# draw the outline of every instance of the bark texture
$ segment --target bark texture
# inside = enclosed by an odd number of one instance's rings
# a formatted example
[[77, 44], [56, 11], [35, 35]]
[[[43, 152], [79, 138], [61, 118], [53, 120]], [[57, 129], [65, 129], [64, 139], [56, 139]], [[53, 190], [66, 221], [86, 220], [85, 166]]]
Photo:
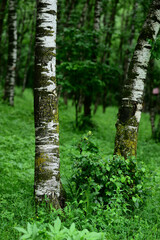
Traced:
[[37, 15], [36, 36], [35, 59], [35, 85], [34, 92], [35, 96], [34, 100], [35, 116], [35, 135], [36, 139], [35, 154], [35, 197], [38, 202], [41, 202], [46, 196], [55, 208], [59, 208], [61, 204], [61, 194], [59, 153], [59, 132], [58, 109], [57, 99], [56, 82], [56, 38], [57, 4], [57, 0], [37, 0]]
[[160, 0], [154, 0], [152, 4], [148, 15], [144, 24], [135, 49], [131, 63], [129, 69], [127, 79], [124, 86], [122, 96], [122, 101], [121, 106], [119, 110], [117, 123], [116, 126], [117, 131], [116, 133], [114, 154], [123, 156], [127, 159], [127, 156], [136, 156], [137, 147], [138, 129], [141, 116], [143, 100], [144, 88], [144, 83], [146, 78], [147, 70], [151, 54], [152, 44], [155, 40], [159, 31], [160, 27]]
[[9, 34], [9, 39], [8, 58], [8, 64], [7, 75], [5, 83], [4, 98], [4, 100], [8, 101], [11, 106], [15, 105], [14, 104], [14, 89], [16, 73], [16, 69], [17, 53], [17, 22], [16, 5], [16, 1], [14, 0], [9, 0], [9, 10], [8, 14]]

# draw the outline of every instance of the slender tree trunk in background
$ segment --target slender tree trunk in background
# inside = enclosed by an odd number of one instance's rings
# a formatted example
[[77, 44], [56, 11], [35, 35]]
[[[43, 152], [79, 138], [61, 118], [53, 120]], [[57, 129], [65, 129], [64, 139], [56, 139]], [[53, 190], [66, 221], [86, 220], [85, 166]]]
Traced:
[[92, 10], [95, 5], [95, 0], [91, 1], [93, 0], [87, 0], [87, 8], [86, 21], [88, 28], [92, 27], [93, 26], [89, 24], [92, 24], [92, 20], [91, 16]]
[[121, 63], [122, 61], [123, 51], [124, 37], [125, 23], [125, 14], [126, 10], [124, 7], [121, 19], [121, 31], [120, 40], [119, 49], [120, 59], [119, 59]]
[[0, 5], [0, 44], [1, 42], [2, 34], [3, 26], [3, 22], [5, 14], [5, 9], [7, 2], [7, 0], [2, 0], [1, 4]]
[[20, 65], [21, 55], [23, 51], [22, 48], [22, 42], [24, 38], [26, 30], [24, 26], [25, 26], [26, 16], [26, 11], [23, 11], [22, 9], [21, 14], [23, 16], [22, 21], [20, 21], [18, 28], [20, 29], [20, 33], [17, 36], [17, 59], [16, 70], [16, 74], [15, 81], [17, 85], [22, 85], [22, 83], [20, 83], [19, 78], [18, 79], [19, 75]]
[[17, 22], [16, 5], [16, 1], [14, 0], [9, 0], [9, 10], [8, 15], [9, 33], [9, 38], [8, 57], [8, 67], [5, 85], [4, 94], [4, 100], [8, 101], [11, 106], [15, 105], [14, 104], [14, 89], [16, 73], [16, 69], [17, 53]]
[[34, 17], [32, 23], [31, 33], [30, 40], [29, 48], [26, 62], [23, 81], [22, 93], [23, 93], [26, 87], [27, 78], [27, 74], [29, 66], [30, 58], [31, 60], [31, 55], [33, 47], [33, 40], [34, 42], [33, 36], [35, 25], [36, 13], [34, 10]]
[[[2, 63], [1, 65], [2, 59], [2, 55], [1, 44], [3, 29], [3, 23], [5, 15], [5, 11], [7, 2], [7, 0], [1, 0], [2, 2], [0, 4], [0, 76], [2, 75], [1, 70], [2, 72]], [[1, 82], [1, 77], [0, 80]]]
[[[94, 18], [94, 29], [95, 33], [98, 33], [100, 28], [100, 23], [101, 7], [101, 0], [95, 0]], [[91, 117], [91, 110], [92, 98], [90, 86], [88, 86], [88, 95], [87, 93], [84, 99], [84, 116], [87, 117]], [[98, 45], [98, 41], [99, 41], [96, 35], [95, 36], [94, 38], [95, 46], [93, 50], [92, 58], [94, 59], [92, 59], [95, 63], [97, 60], [97, 50], [96, 46]]]
[[103, 54], [102, 62], [107, 62], [108, 66], [109, 65], [110, 51], [112, 36], [114, 31], [113, 31], [115, 23], [116, 12], [117, 10], [117, 6], [119, 2], [119, 0], [115, 0], [112, 7], [112, 10], [108, 26], [108, 29], [106, 33], [105, 44], [106, 42], [106, 51], [104, 51], [104, 56]]
[[[124, 37], [125, 36], [126, 28], [129, 32], [130, 30], [129, 21], [129, 17], [130, 17], [128, 13], [129, 12], [125, 13], [124, 20], [124, 25], [121, 31], [123, 32], [122, 42], [119, 44], [121, 44], [120, 49], [121, 47], [120, 51], [121, 55], [120, 58], [120, 62], [122, 65], [123, 74], [122, 77], [122, 82], [124, 85], [124, 80], [125, 82], [127, 72], [125, 71], [128, 71], [128, 57], [129, 51], [128, 49], [124, 51], [123, 46], [127, 45], [127, 42], [129, 45], [129, 40]], [[131, 37], [131, 33], [129, 38], [130, 39]], [[131, 23], [132, 25], [132, 20]]]
[[[104, 54], [102, 58], [102, 62], [104, 63], [106, 62], [108, 66], [109, 64], [110, 54], [111, 52], [110, 47], [111, 49], [111, 44], [112, 36], [114, 31], [113, 31], [115, 23], [116, 12], [117, 10], [117, 6], [119, 2], [119, 0], [115, 0], [113, 3], [112, 10], [109, 22], [108, 29], [106, 35], [105, 41], [106, 45], [106, 51], [104, 51]], [[106, 107], [107, 101], [106, 103], [107, 93], [107, 85], [105, 85], [104, 88], [102, 103], [103, 105], [103, 113], [105, 113]]]
[[95, 115], [97, 111], [100, 101], [100, 95], [98, 94], [95, 101], [93, 114]]
[[[107, 14], [106, 14], [108, 6], [108, 2], [103, 2], [102, 9], [103, 13], [104, 17], [103, 15], [103, 19], [104, 29], [107, 25]], [[99, 104], [101, 101], [101, 93], [98, 93], [96, 97], [96, 100], [95, 101], [93, 114], [95, 115], [97, 111]], [[100, 78], [102, 82], [103, 80], [103, 74], [100, 74]], [[101, 59], [101, 63], [103, 64], [104, 63], [103, 60], [103, 56]], [[104, 101], [104, 97], [102, 100], [102, 104]], [[105, 88], [107, 89], [106, 85]], [[106, 51], [106, 49], [103, 50]], [[100, 21], [100, 18], [99, 19]]]
[[87, 117], [91, 117], [91, 96], [87, 95], [84, 97], [84, 116]]
[[150, 109], [150, 119], [152, 132], [152, 136], [154, 136], [155, 132], [156, 128], [155, 130], [155, 117], [156, 115], [155, 110], [155, 106], [152, 105]]
[[[101, 9], [101, 0], [95, 0], [95, 4], [94, 17], [94, 28], [95, 32], [99, 32], [100, 28], [100, 23]], [[95, 39], [94, 40], [97, 45], [99, 41], [98, 41], [99, 39], [95, 36]], [[95, 61], [97, 60], [97, 56], [95, 54], [94, 59], [95, 57]]]
[[86, 22], [87, 12], [88, 5], [87, 0], [84, 5], [80, 19], [78, 26], [78, 28], [81, 28], [84, 24]]
[[76, 121], [76, 127], [78, 127], [78, 101], [79, 97], [78, 96], [75, 100], [75, 108], [76, 114], [76, 118], [75, 123]]
[[143, 100], [144, 86], [144, 82], [146, 78], [147, 70], [151, 54], [152, 47], [150, 41], [154, 42], [156, 38], [160, 28], [160, 0], [154, 0], [152, 4], [148, 15], [146, 20], [144, 24], [136, 46], [132, 60], [129, 67], [128, 76], [123, 89], [121, 107], [119, 108], [118, 119], [116, 125], [116, 130], [115, 145], [114, 154], [123, 156], [123, 157], [127, 158], [127, 156], [136, 156], [137, 147], [138, 129], [141, 116]]
[[155, 118], [157, 110], [156, 108], [158, 107], [157, 105], [157, 101], [155, 101], [155, 97], [156, 98], [158, 97], [152, 94], [154, 93], [152, 92], [154, 87], [154, 83], [153, 85], [154, 79], [153, 75], [154, 67], [154, 59], [151, 59], [149, 65], [149, 67], [150, 71], [149, 71], [147, 76], [148, 84], [149, 85], [145, 92], [147, 92], [148, 99], [147, 99], [149, 102], [149, 107], [150, 119], [152, 132], [152, 136], [154, 136], [156, 130], [155, 127]]
[[67, 17], [66, 26], [67, 26], [71, 16], [72, 12], [75, 7], [76, 3], [77, 5], [77, 0], [70, 0], [72, 1], [66, 0], [66, 11]]
[[80, 94], [78, 102], [78, 112], [80, 113], [82, 110], [82, 106], [84, 99], [84, 97], [82, 91], [80, 91]]
[[[132, 47], [135, 34], [135, 29], [136, 17], [137, 9], [138, 5], [137, 0], [135, 0], [134, 3], [132, 13], [131, 28], [130, 26], [131, 31], [130, 38], [129, 36], [128, 44], [130, 48]], [[126, 79], [128, 70], [129, 64], [131, 60], [131, 54], [129, 49], [127, 49], [125, 53], [124, 66], [124, 79]]]
[[102, 105], [103, 109], [103, 113], [105, 113], [107, 104], [107, 96], [108, 88], [106, 84], [105, 83], [103, 94], [102, 104], [103, 106]]
[[64, 91], [63, 96], [64, 103], [67, 107], [68, 103], [68, 93], [66, 92], [65, 93]]
[[57, 87], [57, 100], [58, 98], [57, 105], [59, 103], [60, 95], [61, 97], [62, 86], [60, 85], [58, 86]]
[[24, 73], [23, 83], [22, 92], [23, 93], [26, 87], [27, 78], [27, 74], [29, 66], [29, 64], [31, 57], [33, 42], [33, 33], [32, 31], [31, 35], [29, 48], [26, 62]]
[[37, 16], [36, 35], [35, 58], [35, 75], [34, 101], [35, 115], [35, 138], [36, 136], [35, 147], [35, 198], [38, 203], [45, 199], [46, 196], [52, 204], [54, 208], [59, 208], [61, 205], [61, 196], [60, 169], [59, 146], [59, 127], [58, 112], [56, 78], [56, 38], [57, 4], [57, 0], [37, 0]]

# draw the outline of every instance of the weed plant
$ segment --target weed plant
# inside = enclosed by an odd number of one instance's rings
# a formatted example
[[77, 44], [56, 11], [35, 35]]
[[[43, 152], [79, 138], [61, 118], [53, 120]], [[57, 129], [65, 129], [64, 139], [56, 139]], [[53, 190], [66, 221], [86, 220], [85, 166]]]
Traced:
[[[129, 188], [121, 191], [121, 187], [109, 200], [110, 204], [104, 204], [100, 199], [99, 191], [103, 188], [96, 186], [96, 192], [92, 191], [83, 188], [81, 193], [69, 184], [73, 174], [72, 164], [81, 159], [80, 148], [83, 148], [83, 153], [88, 151], [87, 148], [92, 148], [93, 152], [88, 154], [85, 158], [90, 164], [93, 163], [93, 168], [97, 164], [96, 159], [97, 153], [102, 157], [101, 161], [108, 160], [113, 153], [114, 146], [115, 128], [117, 109], [116, 107], [108, 107], [104, 115], [100, 106], [93, 120], [94, 124], [91, 145], [82, 146], [77, 147], [77, 143], [82, 136], [92, 129], [88, 129], [84, 132], [75, 128], [74, 122], [75, 110], [71, 103], [66, 108], [60, 100], [59, 116], [60, 122], [60, 147], [61, 169], [61, 176], [62, 182], [67, 194], [67, 200], [65, 208], [57, 210], [43, 206], [39, 206], [37, 216], [35, 212], [33, 191], [34, 177], [34, 131], [33, 98], [32, 91], [27, 89], [21, 96], [21, 89], [16, 89], [15, 107], [6, 106], [1, 99], [0, 106], [1, 115], [0, 122], [0, 131], [1, 135], [0, 142], [0, 239], [5, 240], [14, 240], [18, 239], [23, 235], [14, 228], [21, 227], [27, 231], [27, 227], [32, 230], [36, 225], [42, 239], [47, 239], [47, 232], [52, 232], [50, 225], [54, 228], [55, 220], [59, 217], [61, 224], [60, 231], [66, 228], [69, 230], [74, 225], [76, 230], [82, 232], [85, 228], [91, 233], [104, 233], [105, 239], [110, 240], [142, 240], [160, 240], [160, 144], [151, 139], [151, 129], [148, 114], [143, 114], [140, 124], [137, 157], [138, 161], [144, 162], [146, 175], [145, 181], [143, 181], [143, 188], [147, 189], [147, 194], [144, 201], [143, 197], [139, 195], [143, 202], [135, 208], [130, 208], [128, 213], [128, 202], [124, 201], [123, 192], [126, 191], [126, 199]], [[109, 178], [112, 183], [110, 191], [114, 192], [118, 185], [123, 183], [130, 185], [126, 182], [126, 175], [117, 174], [116, 185]], [[103, 172], [105, 166], [102, 166], [103, 171], [98, 173], [98, 175], [106, 178], [110, 171]], [[132, 192], [129, 198], [135, 204], [138, 199], [133, 199]], [[135, 191], [140, 194], [141, 187]], [[110, 169], [114, 172], [114, 164]], [[89, 154], [94, 157], [89, 159]], [[92, 179], [90, 184], [94, 185]], [[142, 166], [140, 170], [143, 174]], [[0, 94], [2, 97], [2, 90]]]

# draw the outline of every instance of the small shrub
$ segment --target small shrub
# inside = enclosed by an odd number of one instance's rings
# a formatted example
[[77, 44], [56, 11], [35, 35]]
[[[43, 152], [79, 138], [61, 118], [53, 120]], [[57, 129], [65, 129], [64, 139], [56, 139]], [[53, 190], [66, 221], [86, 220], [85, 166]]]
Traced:
[[124, 203], [130, 208], [139, 207], [139, 204], [143, 202], [144, 192], [144, 185], [143, 181], [145, 173], [145, 169], [142, 164], [138, 163], [134, 158], [125, 159], [119, 156], [115, 156], [107, 159], [102, 157], [98, 152], [99, 152], [98, 148], [92, 140], [92, 136], [90, 131], [87, 136], [82, 138], [78, 146], [81, 154], [74, 156], [73, 170], [73, 174], [71, 179], [74, 185], [75, 189], [78, 193], [78, 198], [79, 202], [88, 206], [93, 207], [99, 203], [106, 205], [111, 204], [115, 199], [119, 198], [119, 202]]

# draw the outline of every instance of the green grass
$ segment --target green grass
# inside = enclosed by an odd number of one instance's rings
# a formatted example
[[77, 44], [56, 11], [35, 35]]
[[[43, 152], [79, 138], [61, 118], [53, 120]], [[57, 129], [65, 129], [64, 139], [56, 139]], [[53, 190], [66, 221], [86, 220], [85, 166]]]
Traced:
[[[26, 89], [22, 97], [20, 93], [20, 89], [16, 89], [15, 106], [9, 107], [1, 101], [0, 106], [1, 117], [0, 120], [0, 209], [0, 239], [5, 240], [14, 240], [18, 239], [19, 233], [12, 227], [19, 226], [26, 226], [26, 222], [32, 222], [36, 221], [33, 192], [34, 176], [34, 129], [33, 98], [31, 90]], [[160, 239], [160, 148], [160, 144], [154, 142], [151, 138], [151, 129], [148, 114], [142, 114], [139, 132], [138, 150], [137, 155], [138, 159], [144, 162], [147, 170], [147, 175], [146, 186], [149, 191], [143, 209], [137, 209], [131, 217], [123, 216], [123, 214], [117, 215], [114, 211], [103, 213], [99, 211], [96, 216], [92, 216], [92, 218], [88, 218], [82, 214], [78, 207], [74, 209], [74, 204], [70, 203], [63, 213], [62, 220], [66, 220], [63, 224], [68, 226], [74, 221], [77, 228], [87, 228], [93, 231], [105, 231], [108, 239], [114, 240], [119, 239], [142, 239], [147, 240], [156, 239]], [[75, 110], [69, 101], [69, 106], [67, 107], [61, 104], [59, 109], [60, 129], [60, 146], [61, 172], [62, 182], [66, 188], [67, 184], [66, 178], [70, 177], [72, 173], [71, 169], [71, 165], [73, 161], [72, 154], [77, 152], [75, 145], [80, 139], [82, 135], [87, 133], [87, 131], [92, 130], [94, 140], [98, 145], [102, 154], [106, 156], [112, 155], [114, 148], [115, 128], [117, 109], [116, 107], [108, 107], [104, 115], [100, 106], [95, 116], [93, 116], [94, 128], [81, 131], [74, 128]], [[53, 222], [58, 213], [53, 210], [53, 214], [42, 211], [39, 218], [41, 223]], [[101, 225], [101, 229], [96, 226]]]

